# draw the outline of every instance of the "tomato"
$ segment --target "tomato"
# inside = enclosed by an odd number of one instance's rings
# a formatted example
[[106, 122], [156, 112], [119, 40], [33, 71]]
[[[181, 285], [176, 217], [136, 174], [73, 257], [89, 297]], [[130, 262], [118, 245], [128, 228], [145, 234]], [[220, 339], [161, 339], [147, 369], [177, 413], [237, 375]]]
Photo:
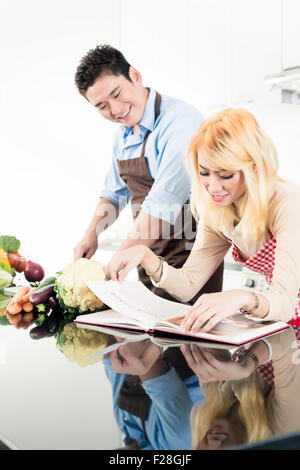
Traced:
[[17, 252], [15, 253], [8, 253], [8, 256], [11, 267], [15, 269], [18, 272], [22, 272], [25, 270], [26, 266], [26, 259], [23, 257]]

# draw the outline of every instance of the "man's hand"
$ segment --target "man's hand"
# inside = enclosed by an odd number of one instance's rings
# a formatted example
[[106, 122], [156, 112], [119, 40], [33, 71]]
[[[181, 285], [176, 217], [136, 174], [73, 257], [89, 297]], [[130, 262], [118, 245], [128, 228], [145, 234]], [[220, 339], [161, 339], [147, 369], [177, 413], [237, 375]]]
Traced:
[[86, 234], [75, 248], [74, 251], [74, 261], [76, 261], [81, 258], [85, 258], [90, 259], [96, 251], [98, 247], [98, 237], [96, 231], [90, 231], [92, 232], [87, 232]]
[[98, 247], [98, 238], [102, 232], [103, 232], [111, 225], [116, 221], [119, 215], [119, 208], [112, 202], [105, 198], [101, 198], [96, 208], [94, 215], [85, 235], [82, 239], [77, 245], [74, 250], [74, 262], [80, 258], [84, 257], [90, 259], [96, 251]]

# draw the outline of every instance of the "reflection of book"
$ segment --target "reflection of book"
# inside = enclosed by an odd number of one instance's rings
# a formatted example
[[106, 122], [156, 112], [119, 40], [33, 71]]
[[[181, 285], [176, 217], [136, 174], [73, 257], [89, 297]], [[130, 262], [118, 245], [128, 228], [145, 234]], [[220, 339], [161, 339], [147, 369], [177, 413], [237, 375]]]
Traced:
[[75, 323], [88, 328], [107, 327], [113, 327], [130, 331], [141, 332], [149, 336], [158, 337], [167, 337], [179, 340], [190, 339], [208, 342], [226, 343], [230, 345], [241, 345], [288, 328], [287, 324], [283, 322], [270, 322], [254, 321], [238, 313], [221, 322], [210, 332], [186, 333], [180, 326], [181, 321], [189, 310], [191, 306], [164, 299], [154, 294], [140, 282], [126, 281], [121, 284], [114, 281], [100, 281], [96, 282], [87, 282], [88, 287], [94, 292], [96, 296], [112, 309], [76, 317]]

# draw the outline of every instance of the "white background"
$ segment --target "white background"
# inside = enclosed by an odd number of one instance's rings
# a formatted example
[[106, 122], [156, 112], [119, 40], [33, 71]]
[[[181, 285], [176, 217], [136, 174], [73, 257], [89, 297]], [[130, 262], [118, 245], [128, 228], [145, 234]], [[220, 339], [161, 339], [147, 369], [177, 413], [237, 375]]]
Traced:
[[[115, 125], [103, 120], [75, 89], [74, 76], [79, 60], [90, 49], [101, 43], [109, 43], [122, 50], [129, 61], [141, 72], [145, 85], [193, 103], [206, 115], [215, 109], [226, 106], [246, 106], [254, 112], [276, 143], [279, 153], [281, 174], [299, 182], [300, 120], [299, 105], [280, 105], [280, 92], [266, 90], [263, 81], [266, 75], [280, 72], [285, 68], [299, 66], [300, 5], [297, 0], [109, 0], [25, 0], [0, 0], [0, 187], [1, 205], [0, 234], [16, 235], [21, 241], [21, 254], [43, 265], [47, 274], [55, 273], [73, 260], [73, 248], [82, 236], [92, 216], [111, 156], [111, 146]], [[63, 360], [56, 352], [51, 342], [31, 343], [24, 332], [1, 328], [0, 333], [0, 351], [5, 360], [0, 365], [1, 382], [0, 403], [0, 430], [25, 448], [114, 448], [119, 445], [119, 435], [112, 417], [109, 390], [100, 364], [84, 371]], [[44, 415], [36, 415], [42, 404], [41, 376], [43, 386], [57, 394], [58, 408], [53, 407]], [[104, 238], [109, 241], [116, 236], [126, 237], [128, 212], [124, 212], [119, 228], [112, 228]], [[16, 389], [25, 402], [24, 406], [9, 407], [11, 393], [17, 401]], [[100, 250], [94, 258], [106, 262], [111, 254]], [[38, 392], [34, 395], [27, 393], [35, 387]]]

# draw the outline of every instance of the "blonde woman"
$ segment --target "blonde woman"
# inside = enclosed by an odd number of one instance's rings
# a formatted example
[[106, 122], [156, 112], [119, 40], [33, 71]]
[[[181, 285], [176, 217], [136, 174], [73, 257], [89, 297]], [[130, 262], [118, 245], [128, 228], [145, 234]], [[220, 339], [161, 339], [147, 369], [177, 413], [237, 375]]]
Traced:
[[193, 213], [199, 220], [197, 238], [189, 257], [181, 269], [176, 269], [158, 257], [147, 247], [139, 245], [114, 255], [106, 269], [111, 279], [122, 282], [131, 269], [140, 264], [151, 276], [152, 282], [182, 302], [189, 301], [217, 268], [232, 245], [234, 261], [264, 275], [270, 285], [267, 295], [240, 289], [202, 295], [191, 308], [183, 322], [184, 329], [194, 331], [209, 331], [220, 321], [239, 311], [264, 320], [283, 320], [299, 326], [300, 250], [300, 225], [298, 221], [300, 202], [300, 187], [294, 183], [283, 180], [278, 175], [278, 159], [273, 143], [263, 131], [252, 114], [245, 109], [227, 109], [214, 115], [205, 121], [192, 139], [187, 156], [187, 165], [192, 181], [192, 191], [191, 204]]
[[268, 344], [264, 341], [260, 341], [252, 345], [249, 350], [257, 356], [260, 364], [270, 360], [270, 350], [274, 373], [274, 384], [272, 388], [265, 382], [249, 356], [241, 354], [235, 362], [231, 357], [222, 356], [225, 351], [214, 351], [200, 349], [196, 345], [183, 347], [182, 350], [190, 367], [196, 373], [205, 398], [199, 406], [193, 408], [191, 415], [192, 435], [192, 449], [207, 450], [218, 450], [256, 442], [274, 437], [299, 431], [300, 425], [299, 391], [300, 383], [300, 369], [299, 360], [293, 357], [295, 353], [295, 336], [292, 326], [290, 328], [268, 339]]

